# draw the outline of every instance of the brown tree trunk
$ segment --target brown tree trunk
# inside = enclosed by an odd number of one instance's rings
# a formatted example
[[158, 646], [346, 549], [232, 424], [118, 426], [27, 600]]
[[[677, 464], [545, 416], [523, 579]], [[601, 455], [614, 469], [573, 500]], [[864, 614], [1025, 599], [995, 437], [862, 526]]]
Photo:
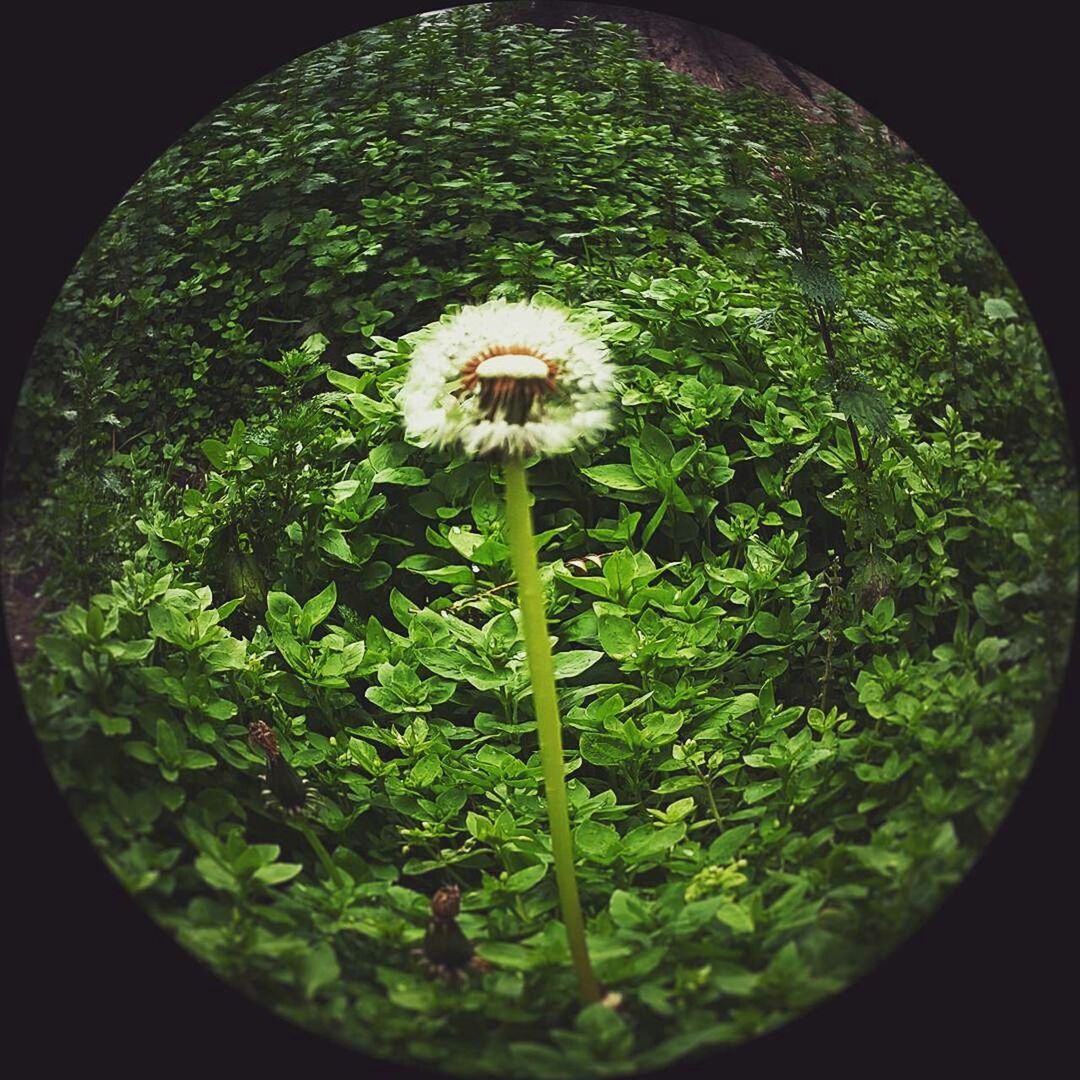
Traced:
[[[703, 84], [721, 91], [750, 87], [787, 99], [814, 119], [831, 120], [831, 114], [814, 99], [836, 91], [834, 87], [796, 65], [753, 44], [709, 26], [691, 22], [665, 14], [631, 7], [566, 0], [534, 0], [526, 4], [507, 4], [504, 16], [553, 29], [566, 27], [575, 17], [585, 16], [599, 20], [620, 22], [639, 31], [643, 38], [646, 55], [674, 71], [686, 74]], [[859, 120], [866, 120], [868, 115], [856, 107], [855, 114]]]

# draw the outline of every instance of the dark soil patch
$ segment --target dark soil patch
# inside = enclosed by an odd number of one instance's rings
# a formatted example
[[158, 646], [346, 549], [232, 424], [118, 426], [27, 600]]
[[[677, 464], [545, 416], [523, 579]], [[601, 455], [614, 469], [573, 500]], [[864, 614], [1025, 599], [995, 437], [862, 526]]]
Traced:
[[2, 578], [3, 621], [12, 660], [15, 665], [19, 665], [31, 659], [35, 653], [37, 636], [42, 632], [41, 617], [47, 607], [42, 587], [48, 572], [39, 567], [12, 572], [5, 566]]

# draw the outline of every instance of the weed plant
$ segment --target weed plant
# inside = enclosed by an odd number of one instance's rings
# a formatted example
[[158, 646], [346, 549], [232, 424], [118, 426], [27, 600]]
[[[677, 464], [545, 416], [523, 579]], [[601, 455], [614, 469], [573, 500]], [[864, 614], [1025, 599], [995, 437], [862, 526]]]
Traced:
[[[146, 909], [217, 973], [298, 1024], [371, 1053], [475, 1076], [584, 1077], [662, 1066], [701, 1048], [749, 1040], [851, 983], [926, 920], [988, 842], [1023, 778], [1060, 680], [1076, 597], [1076, 483], [1058, 395], [1029, 312], [989, 242], [930, 168], [897, 155], [880, 129], [853, 126], [838, 98], [823, 121], [756, 93], [718, 94], [643, 58], [632, 31], [582, 20], [567, 34], [499, 24], [477, 7], [367, 30], [303, 57], [227, 102], [152, 165], [101, 229], [58, 298], [25, 385], [6, 477], [11, 537], [48, 570], [53, 613], [22, 676], [27, 706], [64, 793], [99, 852]], [[563, 734], [568, 807], [592, 965], [623, 1004], [579, 1006], [552, 869], [537, 737], [497, 465], [407, 443], [395, 403], [418, 329], [458, 305], [542, 295], [593, 317], [618, 368], [618, 421], [606, 441], [529, 469]], [[460, 886], [459, 928], [484, 963], [451, 985], [415, 964], [436, 889]], [[259, 776], [274, 760], [247, 739], [254, 720], [270, 725], [284, 763], [308, 784], [301, 818], [266, 805]]]

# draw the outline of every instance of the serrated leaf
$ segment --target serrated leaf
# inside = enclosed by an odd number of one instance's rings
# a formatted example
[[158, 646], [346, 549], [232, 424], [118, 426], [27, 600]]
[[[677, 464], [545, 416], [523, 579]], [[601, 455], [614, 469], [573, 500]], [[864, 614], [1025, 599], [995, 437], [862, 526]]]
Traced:
[[837, 409], [855, 421], [865, 426], [875, 433], [881, 435], [886, 434], [892, 426], [893, 410], [885, 396], [877, 388], [861, 380], [856, 385], [849, 388], [838, 388], [833, 391], [833, 396]]
[[792, 274], [797, 286], [810, 301], [828, 310], [834, 309], [843, 301], [843, 291], [837, 278], [822, 257], [799, 259], [792, 264]]

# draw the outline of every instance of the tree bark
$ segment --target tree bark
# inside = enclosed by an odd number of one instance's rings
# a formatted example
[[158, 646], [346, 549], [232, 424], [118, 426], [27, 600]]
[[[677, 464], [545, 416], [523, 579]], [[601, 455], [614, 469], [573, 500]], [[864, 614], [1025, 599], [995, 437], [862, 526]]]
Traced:
[[[644, 39], [646, 56], [717, 91], [737, 90], [749, 86], [787, 99], [810, 119], [826, 122], [834, 121], [833, 111], [822, 106], [821, 97], [837, 93], [836, 87], [803, 68], [752, 43], [712, 27], [657, 12], [604, 3], [580, 3], [575, 0], [535, 0], [531, 2], [495, 4], [496, 16], [508, 22], [524, 22], [555, 29], [566, 28], [572, 20], [583, 15], [605, 22], [620, 23], [638, 30]], [[858, 125], [878, 122], [857, 103], [852, 103], [849, 118]], [[887, 133], [898, 149], [904, 149], [903, 141], [891, 132]]]
[[[585, 16], [599, 20], [620, 22], [639, 31], [643, 37], [645, 54], [650, 58], [719, 91], [753, 87], [788, 100], [811, 118], [826, 121], [833, 119], [830, 111], [822, 107], [818, 99], [837, 90], [830, 84], [798, 66], [753, 44], [709, 26], [691, 22], [662, 13], [615, 5], [567, 0], [534, 0], [530, 3], [506, 5], [504, 17], [554, 29], [567, 27], [574, 18]], [[853, 118], [864, 123], [872, 118], [856, 104]]]

